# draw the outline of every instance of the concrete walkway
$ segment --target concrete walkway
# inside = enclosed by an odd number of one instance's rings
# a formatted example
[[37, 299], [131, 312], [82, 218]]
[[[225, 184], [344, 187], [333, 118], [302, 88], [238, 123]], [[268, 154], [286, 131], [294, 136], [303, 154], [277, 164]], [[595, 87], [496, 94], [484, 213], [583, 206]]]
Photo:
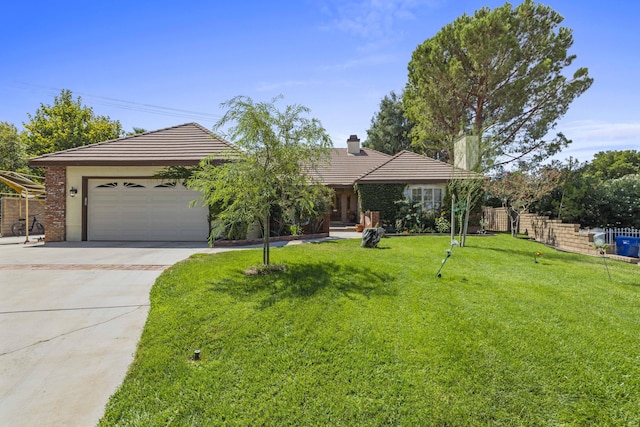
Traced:
[[[158, 275], [167, 267], [196, 253], [212, 253], [243, 248], [208, 248], [206, 244], [180, 243], [128, 242], [24, 243], [24, 237], [0, 237], [0, 426], [95, 426], [104, 412], [105, 404], [121, 383], [133, 358], [149, 309], [149, 292]], [[330, 238], [360, 238], [360, 233], [339, 232]]]

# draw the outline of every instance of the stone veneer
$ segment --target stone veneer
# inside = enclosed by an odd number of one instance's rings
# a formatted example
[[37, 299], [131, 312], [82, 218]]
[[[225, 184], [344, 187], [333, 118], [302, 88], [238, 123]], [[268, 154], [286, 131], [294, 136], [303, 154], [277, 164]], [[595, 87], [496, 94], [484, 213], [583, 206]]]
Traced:
[[55, 167], [51, 166], [46, 168], [45, 178], [45, 182], [47, 198], [44, 221], [45, 231], [45, 242], [57, 242], [66, 240], [66, 167]]

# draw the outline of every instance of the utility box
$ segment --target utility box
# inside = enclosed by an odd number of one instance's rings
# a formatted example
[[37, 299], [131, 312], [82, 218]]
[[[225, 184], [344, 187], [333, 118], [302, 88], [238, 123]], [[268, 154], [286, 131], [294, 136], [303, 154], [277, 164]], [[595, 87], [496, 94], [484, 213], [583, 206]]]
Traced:
[[639, 257], [640, 241], [640, 237], [622, 236], [616, 236], [616, 254], [621, 256], [634, 257]]

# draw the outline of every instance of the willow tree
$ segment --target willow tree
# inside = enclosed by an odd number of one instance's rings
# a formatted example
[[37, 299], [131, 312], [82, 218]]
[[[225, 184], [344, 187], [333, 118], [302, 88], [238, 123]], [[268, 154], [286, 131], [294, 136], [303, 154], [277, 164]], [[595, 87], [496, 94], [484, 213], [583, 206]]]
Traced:
[[[221, 105], [228, 110], [214, 127], [239, 149], [230, 152], [227, 161], [220, 165], [215, 159], [205, 159], [189, 180], [189, 187], [203, 191], [205, 204], [215, 207], [219, 211], [216, 219], [223, 228], [240, 223], [261, 225], [263, 238], [263, 265], [270, 265], [270, 233], [271, 213], [277, 206], [284, 212], [296, 211], [298, 215], [312, 216], [325, 214], [319, 211], [326, 206], [330, 191], [312, 178], [312, 172], [320, 163], [328, 159], [331, 142], [326, 132], [317, 119], [305, 117], [311, 111], [302, 105], [289, 105], [281, 112], [276, 106], [277, 98], [269, 102], [254, 102], [251, 98], [238, 96]], [[220, 130], [228, 126], [226, 133]]]
[[561, 132], [547, 139], [559, 119], [566, 113], [571, 102], [588, 89], [592, 83], [586, 68], [574, 68], [573, 63], [576, 57], [568, 53], [573, 43], [572, 29], [560, 26], [564, 18], [548, 6], [526, 0], [515, 8], [508, 3], [492, 10], [486, 7], [476, 11], [473, 16], [463, 15], [444, 27], [433, 37], [423, 42], [413, 53], [409, 66], [408, 81], [403, 99], [407, 116], [415, 125], [413, 129], [413, 140], [417, 145], [428, 141], [452, 155], [456, 138], [462, 134], [473, 136], [478, 141], [476, 162], [471, 169], [480, 172], [496, 164], [525, 159], [537, 162], [558, 152], [570, 142]]

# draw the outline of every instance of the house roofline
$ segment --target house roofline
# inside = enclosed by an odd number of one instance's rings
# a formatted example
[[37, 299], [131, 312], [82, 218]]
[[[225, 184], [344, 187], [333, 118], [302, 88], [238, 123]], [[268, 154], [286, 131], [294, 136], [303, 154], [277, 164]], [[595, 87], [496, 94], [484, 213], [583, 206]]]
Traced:
[[104, 160], [100, 161], [94, 160], [85, 161], [79, 160], [43, 160], [35, 161], [29, 160], [29, 165], [36, 167], [45, 167], [58, 166], [62, 167], [73, 166], [196, 166], [200, 164], [201, 160], [128, 160]]
[[384, 179], [370, 179], [361, 181], [359, 180], [355, 183], [364, 185], [369, 184], [434, 184], [447, 183], [451, 180], [441, 179], [400, 179], [396, 180]]
[[176, 129], [187, 126], [194, 126], [206, 134], [211, 138], [224, 145], [230, 151], [238, 150], [238, 147], [211, 131], [196, 122], [191, 122], [159, 129], [99, 142], [91, 144], [74, 147], [66, 150], [49, 153], [34, 157], [28, 160], [29, 165], [38, 167], [55, 166], [116, 166], [120, 165], [129, 166], [154, 166], [158, 165], [177, 166], [198, 164], [203, 159], [175, 160], [161, 160], [157, 159], [139, 160], [84, 160], [56, 159], [67, 154], [85, 150], [89, 148], [110, 144], [116, 142], [131, 140], [165, 131], [172, 129]]

